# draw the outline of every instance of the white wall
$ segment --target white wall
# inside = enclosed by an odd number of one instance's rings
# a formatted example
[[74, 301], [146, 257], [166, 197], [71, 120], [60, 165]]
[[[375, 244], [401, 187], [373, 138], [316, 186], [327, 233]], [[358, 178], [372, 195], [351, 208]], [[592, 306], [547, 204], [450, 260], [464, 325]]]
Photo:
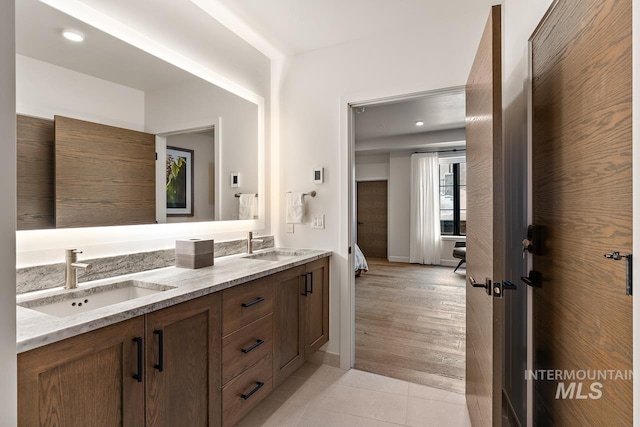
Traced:
[[[344, 368], [348, 365], [350, 338], [340, 336], [341, 317], [349, 313], [339, 311], [341, 298], [345, 302], [349, 297], [349, 276], [351, 269], [348, 264], [349, 213], [348, 178], [349, 168], [344, 110], [348, 102], [369, 101], [387, 96], [420, 92], [464, 85], [492, 1], [484, 0], [470, 3], [462, 13], [455, 3], [442, 7], [447, 16], [440, 16], [417, 28], [408, 28], [337, 46], [301, 54], [292, 58], [282, 84], [281, 99], [280, 188], [274, 190], [281, 194], [279, 210], [284, 211], [284, 191], [317, 189], [319, 195], [308, 204], [311, 210], [326, 214], [326, 230], [312, 230], [307, 223], [297, 227], [294, 234], [286, 234], [281, 220], [277, 229], [280, 242], [284, 245], [298, 247], [316, 247], [333, 250], [336, 254], [332, 257], [331, 318], [330, 342], [327, 351], [342, 352], [341, 363]], [[313, 187], [311, 180], [311, 169], [315, 166], [324, 166], [327, 180], [324, 185]]]
[[391, 262], [409, 262], [410, 258], [410, 205], [411, 171], [411, 159], [409, 154], [392, 154], [390, 156], [389, 208], [389, 244], [388, 257]]
[[194, 199], [194, 209], [193, 216], [183, 217], [167, 217], [167, 222], [181, 222], [210, 221], [214, 220], [214, 130], [210, 130], [206, 135], [201, 133], [190, 133], [173, 135], [167, 136], [167, 146], [193, 150], [194, 152], [194, 177], [193, 181]]
[[59, 115], [133, 130], [144, 131], [144, 123], [145, 97], [142, 91], [94, 77], [21, 55], [16, 55], [16, 113], [44, 118], [53, 119], [54, 115]]
[[355, 181], [364, 181], [387, 180], [389, 179], [390, 168], [389, 153], [369, 155], [363, 154], [363, 155], [356, 153], [355, 160]]
[[[216, 198], [219, 202], [220, 220], [237, 220], [239, 199], [234, 196], [237, 192], [248, 193], [258, 193], [258, 110], [257, 105], [201, 80], [199, 80], [146, 93], [145, 125], [148, 132], [157, 134], [212, 125], [219, 122], [217, 138], [219, 146], [219, 158], [215, 163], [220, 166], [216, 173]], [[240, 173], [240, 187], [230, 187], [230, 172]]]
[[15, 183], [16, 171], [15, 163], [16, 157], [15, 136], [15, 48], [14, 1], [0, 2], [0, 94], [0, 138], [3, 155], [3, 166], [0, 170], [0, 190], [3, 195], [3, 213], [0, 217], [0, 294], [0, 376], [2, 383], [0, 390], [0, 421], [3, 426], [17, 426], [17, 377], [16, 352], [15, 262], [15, 231], [16, 187]]

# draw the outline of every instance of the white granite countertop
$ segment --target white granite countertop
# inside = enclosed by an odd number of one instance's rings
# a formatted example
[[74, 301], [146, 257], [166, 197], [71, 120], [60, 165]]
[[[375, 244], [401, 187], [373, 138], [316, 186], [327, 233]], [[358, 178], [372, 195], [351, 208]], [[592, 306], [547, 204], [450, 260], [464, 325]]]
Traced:
[[65, 292], [61, 287], [48, 290], [25, 293], [17, 296], [17, 349], [19, 353], [103, 327], [128, 319], [260, 278], [331, 255], [331, 251], [303, 249], [272, 248], [254, 253], [283, 252], [295, 255], [283, 261], [269, 261], [257, 259], [246, 259], [247, 254], [216, 258], [213, 266], [194, 270], [173, 267], [169, 267], [79, 284], [79, 288], [90, 288], [130, 280], [138, 281], [176, 288], [65, 317], [58, 317], [20, 306], [33, 300], [56, 295]]

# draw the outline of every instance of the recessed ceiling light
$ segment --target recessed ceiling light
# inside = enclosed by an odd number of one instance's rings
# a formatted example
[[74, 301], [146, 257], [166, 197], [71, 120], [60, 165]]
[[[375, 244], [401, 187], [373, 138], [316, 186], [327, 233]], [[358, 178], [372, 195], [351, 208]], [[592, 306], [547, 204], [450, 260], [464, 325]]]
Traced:
[[62, 35], [67, 39], [74, 42], [82, 42], [85, 38], [83, 34], [75, 30], [68, 29], [64, 29], [63, 31], [62, 29]]
[[416, 121], [415, 124], [417, 126], [423, 126], [424, 124], [424, 122], [422, 121]]

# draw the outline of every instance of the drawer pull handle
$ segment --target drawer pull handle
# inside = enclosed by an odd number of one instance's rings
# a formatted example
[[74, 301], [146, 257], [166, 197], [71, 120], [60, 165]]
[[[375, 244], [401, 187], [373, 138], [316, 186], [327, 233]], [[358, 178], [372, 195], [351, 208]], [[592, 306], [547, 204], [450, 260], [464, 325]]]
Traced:
[[248, 303], [243, 303], [241, 304], [243, 308], [246, 308], [254, 305], [264, 301], [265, 300], [263, 297], [259, 297], [256, 299]]
[[245, 394], [241, 394], [241, 396], [240, 397], [245, 400], [249, 399], [250, 397], [263, 387], [265, 383], [263, 382], [256, 382], [256, 387], [253, 388], [249, 393]]
[[265, 341], [261, 339], [258, 339], [255, 343], [248, 348], [243, 348], [242, 347], [241, 352], [245, 354], [250, 352], [252, 351], [264, 343]]
[[143, 382], [143, 341], [142, 337], [133, 338], [133, 342], [137, 343], [137, 373], [131, 377], [139, 382]]

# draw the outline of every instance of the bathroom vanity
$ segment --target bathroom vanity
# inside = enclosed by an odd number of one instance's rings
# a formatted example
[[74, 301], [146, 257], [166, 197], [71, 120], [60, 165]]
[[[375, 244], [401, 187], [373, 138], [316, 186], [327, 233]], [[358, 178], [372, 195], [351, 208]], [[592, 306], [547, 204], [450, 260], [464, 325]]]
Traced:
[[19, 426], [61, 425], [72, 426], [106, 425], [141, 426], [232, 426], [329, 339], [329, 251], [272, 249], [255, 254], [217, 258], [215, 266], [194, 270], [171, 267], [83, 284], [89, 293], [66, 300], [70, 304], [82, 302], [87, 306], [103, 289], [154, 285], [158, 291], [84, 312], [59, 312], [55, 315], [45, 313], [49, 305], [59, 302], [62, 291], [58, 289], [22, 295], [18, 299], [18, 346]]

